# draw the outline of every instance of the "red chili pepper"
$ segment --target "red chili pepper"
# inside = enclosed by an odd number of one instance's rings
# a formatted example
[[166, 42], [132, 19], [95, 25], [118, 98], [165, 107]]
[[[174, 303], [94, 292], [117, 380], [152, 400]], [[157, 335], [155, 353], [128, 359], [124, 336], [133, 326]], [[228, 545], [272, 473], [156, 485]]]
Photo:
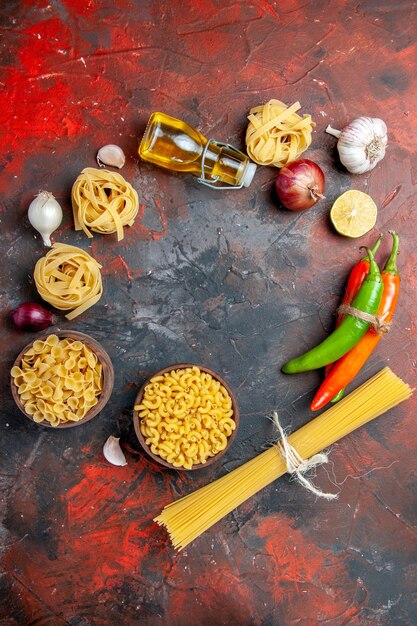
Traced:
[[[351, 304], [369, 271], [370, 263], [368, 256], [365, 256], [354, 266], [351, 272], [346, 286], [344, 295], [341, 304]], [[370, 251], [375, 255], [380, 245], [382, 238], [382, 234], [381, 234]], [[344, 314], [339, 314], [337, 320], [336, 325], [339, 326], [344, 317]]]
[[[369, 259], [366, 255], [353, 267], [347, 282], [344, 295], [341, 304], [351, 305], [369, 271], [370, 264]], [[383, 235], [381, 234], [371, 250], [374, 255], [379, 248]], [[339, 314], [336, 321], [336, 329], [340, 324], [345, 316], [343, 314]], [[330, 364], [325, 367], [325, 378], [328, 376], [334, 364]]]
[[[372, 326], [361, 340], [345, 355], [336, 362], [318, 390], [310, 406], [310, 410], [318, 410], [324, 406], [348, 384], [352, 381], [377, 346], [382, 337]], [[389, 231], [393, 237], [393, 245], [391, 253], [382, 273], [384, 288], [381, 302], [378, 311], [378, 316], [382, 322], [388, 323], [392, 320], [399, 295], [400, 279], [397, 269], [396, 262], [398, 251], [399, 238], [394, 231]]]

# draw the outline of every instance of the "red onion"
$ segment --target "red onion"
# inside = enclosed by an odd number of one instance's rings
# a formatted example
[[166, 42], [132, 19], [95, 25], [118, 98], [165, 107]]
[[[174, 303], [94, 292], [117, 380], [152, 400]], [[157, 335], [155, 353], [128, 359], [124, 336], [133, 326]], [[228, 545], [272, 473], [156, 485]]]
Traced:
[[281, 203], [290, 210], [295, 211], [299, 211], [307, 209], [311, 207], [320, 199], [324, 198], [323, 193], [325, 180], [323, 172], [317, 164], [307, 159], [302, 159], [291, 162], [281, 169], [276, 180], [276, 192]]
[[32, 302], [27, 302], [21, 304], [11, 312], [11, 317], [16, 327], [21, 330], [38, 331], [43, 330], [56, 323], [56, 318], [52, 313], [39, 304]]

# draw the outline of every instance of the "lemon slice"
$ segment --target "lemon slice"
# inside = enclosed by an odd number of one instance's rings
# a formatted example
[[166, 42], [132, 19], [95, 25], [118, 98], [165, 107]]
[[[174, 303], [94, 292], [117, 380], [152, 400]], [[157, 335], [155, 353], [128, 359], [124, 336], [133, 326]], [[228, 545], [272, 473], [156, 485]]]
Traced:
[[377, 216], [377, 207], [375, 203], [369, 195], [357, 190], [349, 190], [337, 198], [332, 207], [330, 213], [330, 217], [333, 225], [338, 233], [345, 236], [353, 238], [361, 237], [371, 230], [375, 224]]

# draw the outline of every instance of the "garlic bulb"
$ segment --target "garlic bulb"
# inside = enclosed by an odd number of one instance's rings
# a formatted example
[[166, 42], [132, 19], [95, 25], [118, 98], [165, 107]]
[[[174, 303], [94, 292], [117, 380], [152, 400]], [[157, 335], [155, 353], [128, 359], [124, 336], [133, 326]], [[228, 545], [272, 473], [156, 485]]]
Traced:
[[112, 144], [108, 144], [99, 149], [96, 159], [98, 164], [100, 167], [111, 166], [119, 168], [119, 169], [123, 167], [125, 163], [125, 156], [123, 150], [119, 146]]
[[51, 245], [50, 235], [60, 226], [63, 216], [62, 208], [55, 198], [52, 193], [41, 190], [29, 206], [28, 213], [28, 218], [32, 226], [41, 234], [44, 244], [50, 247]]
[[103, 454], [107, 461], [112, 464], [118, 466], [123, 466], [127, 465], [127, 461], [119, 443], [120, 438], [114, 437], [112, 434], [106, 441], [103, 448]]
[[384, 121], [378, 118], [361, 117], [352, 121], [341, 131], [334, 129], [329, 125], [325, 131], [338, 138], [337, 148], [339, 153], [340, 160], [349, 172], [356, 174], [361, 174], [371, 170], [375, 167], [377, 163], [383, 159], [387, 143], [387, 127]]

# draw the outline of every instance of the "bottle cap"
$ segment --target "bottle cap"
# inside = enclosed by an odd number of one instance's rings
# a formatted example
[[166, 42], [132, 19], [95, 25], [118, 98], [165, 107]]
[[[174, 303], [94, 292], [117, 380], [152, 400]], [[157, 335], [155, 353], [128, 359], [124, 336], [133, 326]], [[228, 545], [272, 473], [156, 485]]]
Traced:
[[245, 187], [249, 187], [252, 181], [257, 168], [257, 165], [253, 163], [248, 163], [241, 180], [241, 184]]

